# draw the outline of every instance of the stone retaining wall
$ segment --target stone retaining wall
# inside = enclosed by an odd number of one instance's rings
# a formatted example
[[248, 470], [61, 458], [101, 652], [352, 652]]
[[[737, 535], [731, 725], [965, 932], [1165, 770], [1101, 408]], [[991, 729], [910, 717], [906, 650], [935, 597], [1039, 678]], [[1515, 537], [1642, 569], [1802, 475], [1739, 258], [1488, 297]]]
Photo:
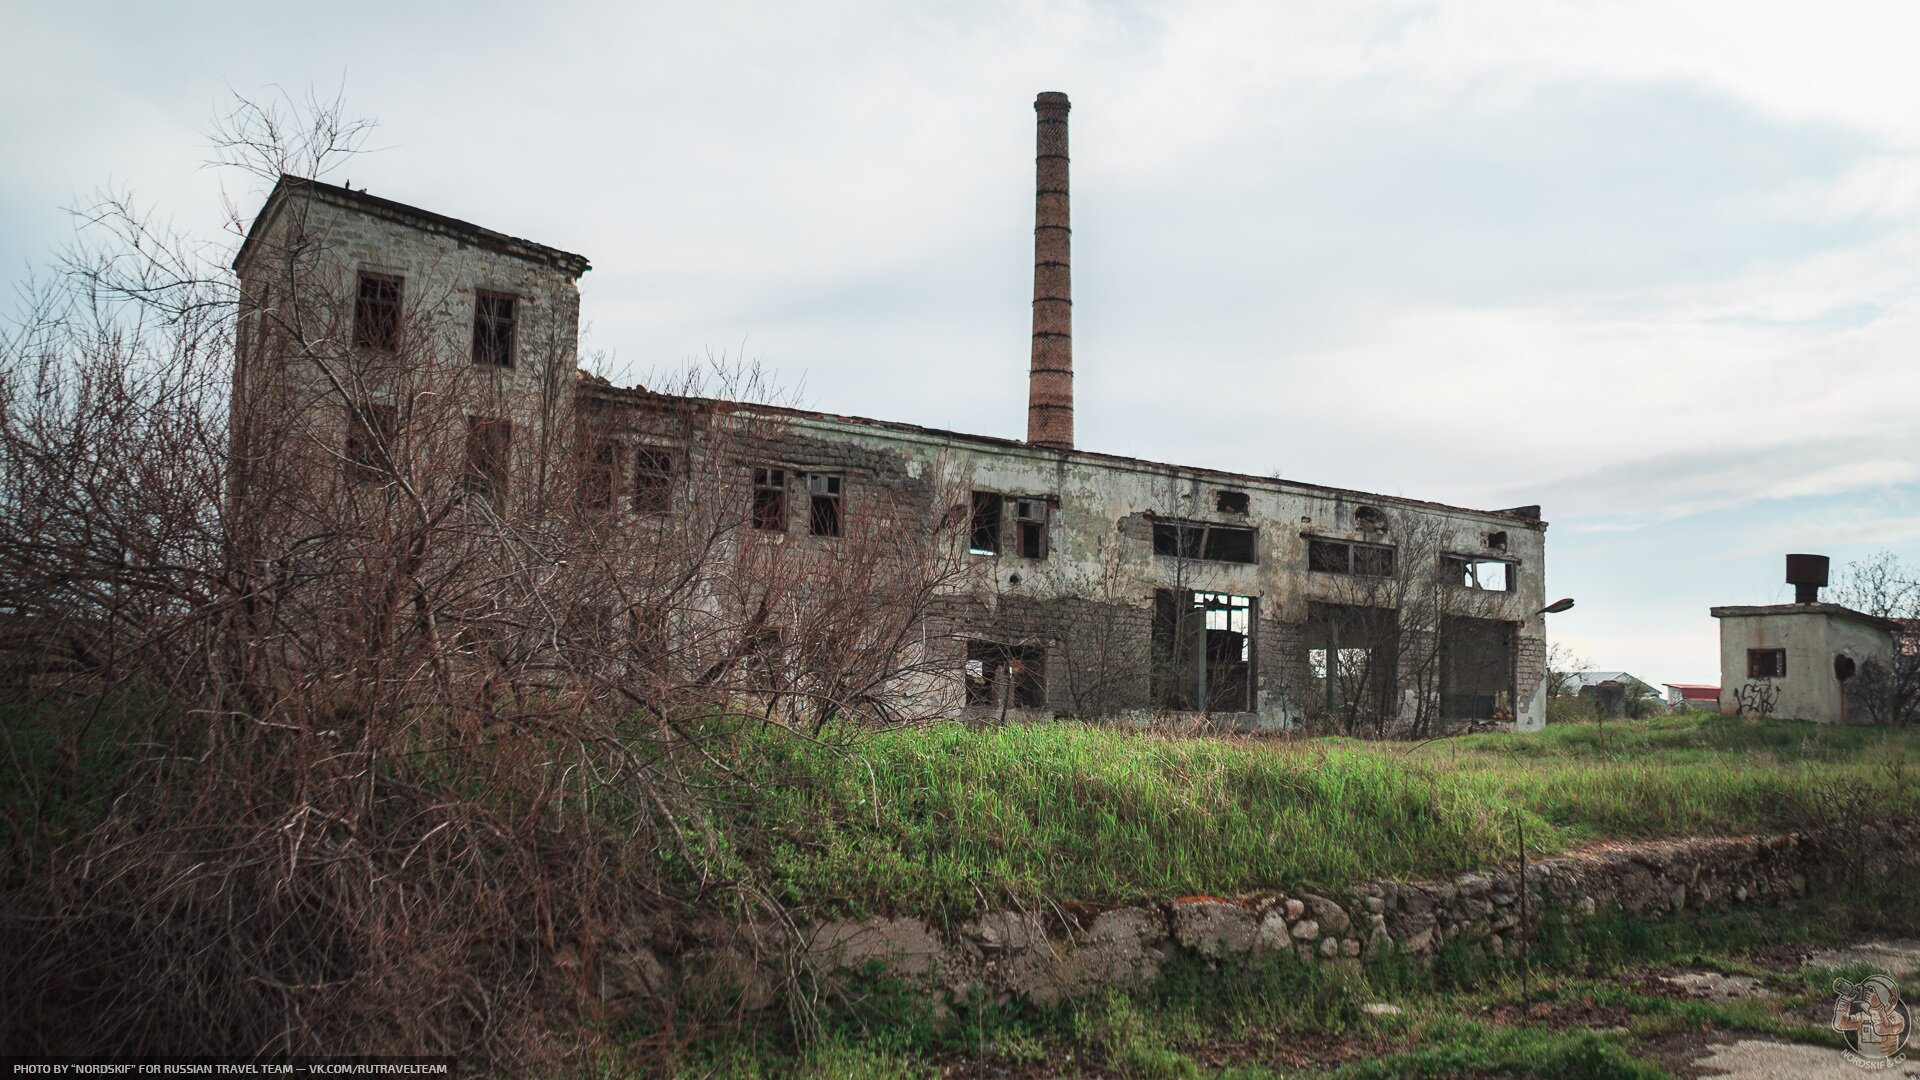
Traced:
[[[1520, 879], [1511, 868], [1428, 882], [1378, 882], [1350, 892], [1263, 894], [1237, 898], [1189, 897], [1158, 905], [991, 912], [942, 931], [913, 916], [827, 922], [799, 929], [799, 946], [779, 950], [753, 946], [767, 937], [736, 929], [728, 941], [705, 940], [667, 959], [695, 983], [748, 988], [750, 998], [769, 999], [782, 974], [802, 969], [821, 975], [877, 963], [893, 974], [963, 994], [978, 989], [1046, 1004], [1086, 992], [1148, 982], [1182, 950], [1208, 958], [1287, 951], [1310, 963], [1359, 963], [1391, 950], [1427, 959], [1449, 942], [1503, 954], [1523, 933]], [[1526, 868], [1527, 932], [1536, 932], [1543, 918], [1577, 921], [1617, 912], [1651, 915], [1783, 902], [1839, 878], [1844, 867], [1882, 872], [1915, 869], [1920, 848], [1912, 831], [1883, 833], [1870, 853], [1838, 846], [1858, 839], [1823, 840], [1799, 834], [1603, 845], [1574, 855], [1532, 863]], [[657, 989], [666, 981], [668, 964], [653, 950], [640, 947], [603, 964], [602, 989], [608, 998]]]

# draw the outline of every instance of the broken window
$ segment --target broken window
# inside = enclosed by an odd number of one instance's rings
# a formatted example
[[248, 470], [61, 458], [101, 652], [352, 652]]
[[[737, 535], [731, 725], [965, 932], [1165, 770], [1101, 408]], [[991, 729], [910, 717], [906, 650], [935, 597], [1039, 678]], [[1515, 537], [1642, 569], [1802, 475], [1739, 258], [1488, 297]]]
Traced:
[[403, 278], [398, 276], [364, 272], [359, 275], [354, 320], [354, 344], [359, 347], [393, 352], [398, 348]]
[[1156, 520], [1153, 526], [1154, 549], [1156, 554], [1180, 558], [1195, 558], [1228, 562], [1251, 563], [1256, 561], [1256, 530], [1248, 527], [1220, 525], [1191, 522]]
[[1514, 685], [1514, 630], [1511, 623], [1500, 620], [1448, 616], [1442, 619], [1439, 647], [1440, 703], [1443, 719], [1511, 720]]
[[967, 706], [997, 706], [1010, 687], [1011, 694], [1004, 703], [1016, 708], [1041, 708], [1045, 706], [1045, 648], [1037, 645], [1018, 646], [986, 641], [968, 641], [964, 673]]
[[812, 535], [838, 537], [842, 535], [842, 477], [838, 475], [820, 474], [809, 474], [808, 481], [810, 500], [809, 528]]
[[398, 432], [398, 413], [394, 406], [382, 403], [366, 403], [349, 411], [344, 454], [348, 479], [358, 483], [382, 483], [393, 474], [392, 451]]
[[592, 513], [607, 513], [615, 507], [618, 489], [618, 445], [610, 439], [589, 437], [581, 455], [577, 503], [582, 511]]
[[1050, 504], [1042, 499], [1015, 499], [1016, 556], [1023, 558], [1042, 560], [1047, 559], [1047, 538]]
[[1447, 577], [1464, 588], [1478, 590], [1498, 592], [1510, 592], [1514, 586], [1513, 565], [1505, 560], [1481, 559], [1459, 556], [1443, 556], [1443, 567]]
[[468, 416], [464, 485], [467, 491], [482, 496], [498, 510], [506, 493], [512, 424], [506, 419]]
[[1000, 493], [974, 491], [971, 499], [970, 552], [974, 554], [990, 555], [999, 553], [1003, 497]]
[[634, 450], [636, 466], [633, 494], [633, 507], [636, 513], [647, 514], [668, 513], [671, 509], [671, 455], [668, 451], [652, 447], [639, 447]]
[[771, 531], [784, 531], [787, 526], [787, 491], [785, 470], [776, 468], [755, 468], [753, 472], [753, 484], [751, 526], [756, 529]]
[[1365, 724], [1379, 731], [1396, 715], [1398, 646], [1398, 612], [1393, 609], [1310, 602], [1298, 657], [1303, 705], [1311, 714], [1337, 721], [1348, 734]]
[[1389, 577], [1394, 574], [1395, 558], [1394, 548], [1390, 546], [1316, 538], [1308, 538], [1308, 567], [1311, 571], [1362, 576]]
[[1150, 680], [1155, 706], [1179, 711], [1240, 712], [1254, 711], [1252, 671], [1256, 598], [1226, 594], [1162, 589], [1155, 591]]
[[516, 301], [512, 295], [490, 292], [478, 292], [476, 296], [475, 316], [473, 330], [472, 362], [477, 365], [507, 368], [514, 366], [514, 333]]
[[1786, 651], [1783, 647], [1771, 649], [1749, 649], [1747, 654], [1748, 658], [1748, 677], [1753, 679], [1770, 678], [1783, 678], [1787, 675], [1786, 662]]
[[1371, 532], [1378, 532], [1385, 531], [1388, 525], [1387, 518], [1383, 511], [1375, 507], [1362, 505], [1356, 508], [1353, 515], [1355, 524], [1360, 531]]
[[1486, 534], [1485, 545], [1492, 550], [1503, 551], [1507, 549], [1507, 533], [1503, 531], [1497, 531]]
[[1216, 508], [1219, 512], [1235, 514], [1247, 514], [1250, 509], [1250, 498], [1248, 492], [1232, 490], [1219, 490], [1216, 494]]

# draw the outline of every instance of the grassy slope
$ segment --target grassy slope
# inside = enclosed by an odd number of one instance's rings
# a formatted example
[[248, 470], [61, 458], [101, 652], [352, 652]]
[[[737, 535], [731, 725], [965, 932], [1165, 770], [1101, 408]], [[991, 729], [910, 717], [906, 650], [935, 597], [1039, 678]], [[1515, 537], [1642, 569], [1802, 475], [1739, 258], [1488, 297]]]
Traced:
[[1531, 853], [1559, 852], [1594, 838], [1721, 834], [1789, 829], [1806, 823], [1803, 807], [1841, 782], [1871, 785], [1888, 813], [1920, 814], [1919, 733], [1712, 717], [1674, 717], [1606, 726], [1560, 726], [1539, 734], [1478, 736], [1416, 746], [1372, 744], [1338, 739], [1242, 741], [1153, 737], [1067, 724], [972, 729], [951, 725], [880, 735], [850, 753], [780, 737], [748, 758], [762, 762], [763, 794], [736, 811], [766, 846], [748, 854], [791, 902], [849, 913], [904, 911], [951, 916], [1010, 903], [1105, 902], [1310, 886], [1328, 889], [1380, 877], [1419, 878], [1512, 859], [1515, 821], [1523, 823]]

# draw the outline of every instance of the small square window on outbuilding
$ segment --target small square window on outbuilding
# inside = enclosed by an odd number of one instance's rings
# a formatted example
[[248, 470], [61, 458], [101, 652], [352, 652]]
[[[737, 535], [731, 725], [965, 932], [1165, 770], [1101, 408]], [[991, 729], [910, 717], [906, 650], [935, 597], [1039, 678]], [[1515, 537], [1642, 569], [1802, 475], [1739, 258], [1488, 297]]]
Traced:
[[1785, 648], [1771, 648], [1769, 649], [1749, 649], [1747, 653], [1748, 661], [1748, 677], [1756, 679], [1767, 678], [1783, 678], [1787, 675], [1786, 652]]

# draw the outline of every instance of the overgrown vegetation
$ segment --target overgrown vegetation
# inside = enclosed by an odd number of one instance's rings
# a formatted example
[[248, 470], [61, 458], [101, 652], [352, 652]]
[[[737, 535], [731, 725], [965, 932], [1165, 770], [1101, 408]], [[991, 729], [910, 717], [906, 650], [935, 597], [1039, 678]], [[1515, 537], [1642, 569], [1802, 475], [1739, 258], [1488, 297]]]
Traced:
[[950, 725], [877, 734], [853, 753], [790, 739], [764, 749], [759, 797], [730, 811], [730, 825], [759, 841], [753, 856], [786, 901], [818, 910], [959, 915], [985, 907], [1062, 901], [1107, 902], [1306, 886], [1330, 888], [1381, 878], [1422, 878], [1512, 860], [1516, 818], [1535, 858], [1602, 838], [1751, 833], [1816, 825], [1836, 789], [1872, 797], [1886, 818], [1920, 815], [1920, 735], [1899, 731], [1693, 715], [1611, 725], [1604, 735], [1591, 725], [1557, 727], [1529, 736], [1485, 735], [1424, 744], [1385, 744], [1353, 740], [1171, 738], [1066, 724], [973, 729]]

